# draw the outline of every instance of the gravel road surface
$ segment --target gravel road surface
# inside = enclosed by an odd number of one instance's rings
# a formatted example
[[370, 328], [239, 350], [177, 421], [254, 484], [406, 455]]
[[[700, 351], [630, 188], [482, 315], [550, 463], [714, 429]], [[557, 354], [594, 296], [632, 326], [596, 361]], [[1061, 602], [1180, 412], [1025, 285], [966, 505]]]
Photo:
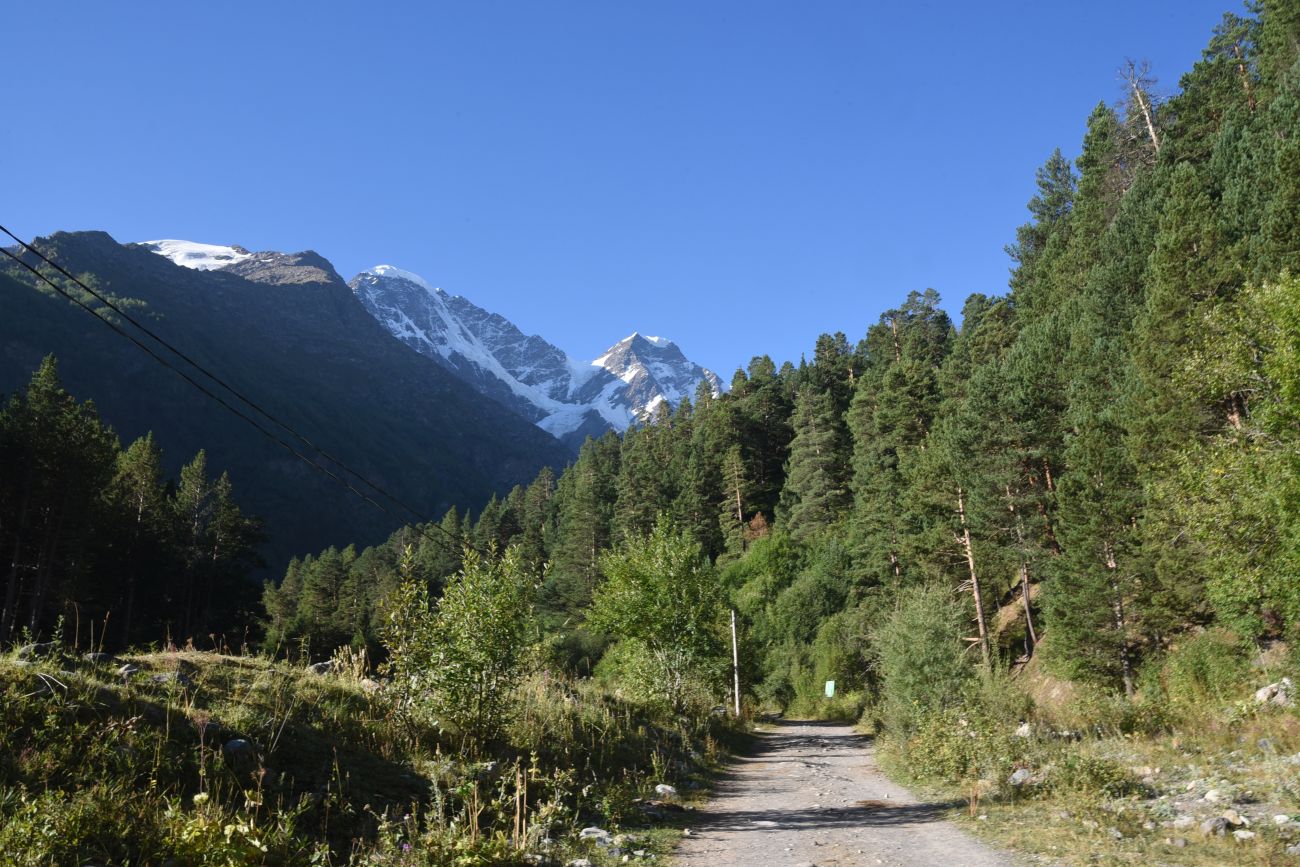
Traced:
[[921, 802], [885, 777], [876, 766], [872, 741], [846, 726], [812, 722], [783, 721], [770, 731], [759, 733], [753, 752], [739, 758], [719, 784], [712, 802], [699, 810], [672, 863], [677, 867], [721, 867], [733, 865], [760, 867], [862, 865], [939, 865], [946, 867], [1002, 867], [1016, 862], [1009, 856], [980, 843], [942, 818], [953, 804]]

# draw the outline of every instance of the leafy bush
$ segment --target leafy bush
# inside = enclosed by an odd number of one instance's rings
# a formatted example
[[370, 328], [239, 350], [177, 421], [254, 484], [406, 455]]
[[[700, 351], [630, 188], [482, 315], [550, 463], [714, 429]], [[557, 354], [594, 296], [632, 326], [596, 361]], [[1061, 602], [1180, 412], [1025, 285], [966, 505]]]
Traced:
[[697, 689], [722, 686], [729, 656], [724, 638], [725, 608], [717, 579], [699, 544], [662, 517], [651, 534], [633, 538], [619, 550], [601, 557], [601, 568], [607, 579], [597, 588], [587, 620], [595, 628], [620, 637], [621, 652], [606, 670], [614, 672], [635, 695], [678, 713], [685, 708], [688, 696]]
[[[533, 654], [532, 602], [538, 581], [515, 546], [508, 548], [499, 559], [466, 549], [462, 570], [449, 580], [437, 605], [431, 602], [427, 583], [406, 578], [388, 606], [384, 637], [389, 656], [388, 668], [414, 708], [429, 712], [441, 727], [459, 733], [466, 747], [477, 751], [498, 735], [514, 711], [514, 687], [525, 674]], [[413, 568], [409, 547], [401, 568], [409, 576]]]

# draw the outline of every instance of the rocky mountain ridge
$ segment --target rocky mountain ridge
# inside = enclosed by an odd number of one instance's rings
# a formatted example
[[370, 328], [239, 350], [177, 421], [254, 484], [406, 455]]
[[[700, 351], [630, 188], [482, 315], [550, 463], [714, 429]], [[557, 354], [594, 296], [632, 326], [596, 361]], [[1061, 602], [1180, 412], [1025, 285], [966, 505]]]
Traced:
[[661, 402], [673, 405], [693, 396], [702, 382], [716, 395], [724, 389], [721, 380], [712, 372], [689, 360], [672, 340], [632, 333], [590, 363], [578, 362], [538, 335], [525, 335], [508, 319], [480, 308], [467, 299], [433, 287], [417, 275], [385, 264], [356, 275], [349, 284], [365, 308], [398, 339], [450, 368], [476, 388], [515, 410], [574, 449], [589, 435], [597, 436], [608, 430], [621, 431], [652, 414]]

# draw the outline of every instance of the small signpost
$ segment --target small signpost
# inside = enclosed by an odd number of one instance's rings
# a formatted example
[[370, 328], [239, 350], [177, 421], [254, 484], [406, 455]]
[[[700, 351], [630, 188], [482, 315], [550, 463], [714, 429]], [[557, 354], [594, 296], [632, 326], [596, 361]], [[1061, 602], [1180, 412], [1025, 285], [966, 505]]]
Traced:
[[825, 684], [825, 694], [827, 698], [833, 698], [835, 694], [835, 680], [828, 680]]

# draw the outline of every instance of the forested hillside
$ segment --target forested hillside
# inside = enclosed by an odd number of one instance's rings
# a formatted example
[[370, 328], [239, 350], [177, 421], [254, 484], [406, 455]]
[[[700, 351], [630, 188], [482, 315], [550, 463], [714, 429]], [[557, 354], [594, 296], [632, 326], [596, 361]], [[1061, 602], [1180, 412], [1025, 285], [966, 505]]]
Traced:
[[306, 601], [383, 596], [401, 548], [413, 542], [423, 574], [432, 583], [456, 566], [454, 537], [482, 547], [520, 544], [527, 558], [550, 564], [541, 602], [570, 665], [584, 671], [599, 657], [605, 638], [583, 622], [604, 551], [650, 530], [664, 514], [716, 560], [748, 636], [750, 684], [759, 697], [783, 705], [819, 694], [826, 679], [861, 688], [879, 672], [870, 637], [904, 594], [936, 584], [963, 595], [964, 634], [984, 661], [1042, 658], [1059, 674], [1134, 692], [1138, 670], [1189, 631], [1220, 624], [1245, 641], [1284, 637], [1300, 618], [1300, 591], [1295, 583], [1300, 315], [1300, 76], [1296, 4], [1278, 2], [1252, 18], [1227, 15], [1177, 93], [1163, 100], [1139, 67], [1128, 65], [1122, 103], [1095, 107], [1076, 160], [1054, 152], [1039, 170], [1029, 218], [1008, 248], [1014, 268], [1005, 295], [970, 295], [955, 326], [933, 291], [913, 292], [854, 342], [843, 333], [823, 335], [798, 367], [758, 355], [719, 398], [706, 392], [627, 435], [587, 442], [575, 464], [557, 478], [547, 472], [473, 518], [449, 511], [438, 534], [399, 533], [386, 546], [361, 552], [331, 550], [292, 565], [281, 589], [267, 592], [273, 637], [312, 634], [327, 645], [344, 636], [373, 639], [372, 606]]

